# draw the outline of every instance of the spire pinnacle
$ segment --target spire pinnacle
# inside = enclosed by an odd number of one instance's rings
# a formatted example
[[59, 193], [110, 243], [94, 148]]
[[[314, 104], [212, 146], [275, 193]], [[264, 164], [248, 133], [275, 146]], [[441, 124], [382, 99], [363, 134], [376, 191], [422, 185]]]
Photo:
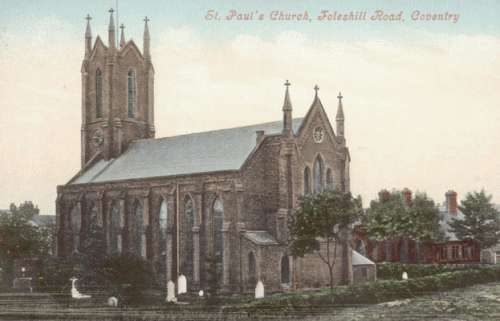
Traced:
[[85, 18], [87, 21], [85, 36], [87, 38], [91, 38], [92, 36], [91, 34], [90, 21], [92, 18], [88, 13], [87, 16]]
[[109, 26], [108, 30], [110, 31], [114, 31], [115, 29], [114, 19], [113, 17], [114, 9], [112, 8], [110, 8], [108, 12], [110, 13], [110, 19]]
[[290, 110], [292, 110], [292, 106], [289, 93], [289, 87], [291, 84], [287, 79], [284, 85], [286, 86], [284, 102], [283, 109], [283, 111]]
[[123, 23], [120, 26], [121, 32], [120, 47], [124, 47], [125, 45], [125, 38], [124, 31], [125, 27]]
[[337, 95], [338, 101], [338, 107], [337, 111], [336, 120], [344, 120], [343, 106], [342, 101], [343, 97], [340, 91], [338, 97]]
[[143, 39], [143, 54], [146, 59], [146, 60], [150, 61], [151, 57], [150, 50], [150, 35], [149, 33], [148, 22], [151, 20], [146, 16], [143, 20], [145, 23]]

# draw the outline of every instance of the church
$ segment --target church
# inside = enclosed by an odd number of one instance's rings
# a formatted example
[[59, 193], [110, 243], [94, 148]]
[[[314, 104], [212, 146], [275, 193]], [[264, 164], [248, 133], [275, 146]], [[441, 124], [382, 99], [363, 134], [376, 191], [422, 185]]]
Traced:
[[[111, 9], [107, 44], [98, 35], [93, 43], [89, 15], [85, 35], [85, 52], [81, 69], [82, 90], [81, 167], [77, 174], [65, 184], [57, 187], [57, 252], [59, 256], [67, 256], [79, 251], [82, 243], [96, 230], [101, 231], [109, 255], [134, 254], [152, 262], [163, 283], [185, 276], [189, 291], [203, 290], [207, 286], [209, 262], [215, 262], [221, 289], [230, 292], [253, 291], [257, 282], [262, 280], [267, 293], [328, 286], [329, 275], [327, 267], [315, 253], [299, 258], [291, 256], [287, 246], [288, 234], [287, 222], [301, 195], [318, 192], [326, 188], [336, 188], [347, 192], [350, 188], [349, 171], [350, 157], [344, 134], [343, 98], [339, 93], [335, 131], [329, 120], [318, 94], [317, 85], [310, 109], [303, 118], [293, 118], [289, 81], [285, 83], [283, 102], [276, 104], [283, 112], [282, 120], [247, 126], [155, 139], [154, 98], [154, 69], [150, 49], [150, 36], [147, 17], [145, 21], [142, 52], [132, 40], [126, 40], [122, 27], [119, 42]], [[348, 240], [336, 247], [335, 284], [349, 284], [353, 282], [353, 252]]]

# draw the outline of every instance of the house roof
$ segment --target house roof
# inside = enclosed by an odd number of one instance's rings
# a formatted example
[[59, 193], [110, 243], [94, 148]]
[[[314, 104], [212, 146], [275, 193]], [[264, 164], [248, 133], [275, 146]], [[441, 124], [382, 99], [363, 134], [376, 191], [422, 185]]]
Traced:
[[352, 250], [352, 264], [353, 266], [362, 265], [375, 265], [375, 263], [364, 256], [358, 252], [354, 250]]
[[[263, 130], [267, 136], [282, 133], [282, 121], [277, 121], [248, 126], [210, 131], [177, 136], [154, 139], [144, 139], [133, 141], [122, 155], [116, 159], [100, 160], [77, 177], [68, 184], [79, 184], [105, 182], [133, 179], [159, 177], [233, 170], [239, 170], [256, 146], [256, 131]], [[293, 122], [293, 131], [297, 133], [304, 118], [295, 118]]]
[[445, 205], [444, 205], [439, 208], [439, 209], [441, 217], [440, 221], [440, 225], [441, 229], [444, 233], [446, 238], [447, 238], [451, 241], [455, 241], [458, 240], [456, 236], [453, 232], [450, 231], [450, 227], [449, 223], [451, 223], [453, 219], [453, 218], [458, 219], [463, 219], [464, 217], [463, 213], [459, 210], [458, 210], [457, 214], [450, 213], [447, 209]]
[[277, 245], [278, 243], [276, 240], [269, 232], [265, 231], [245, 231], [243, 235], [246, 238], [252, 242], [258, 245]]
[[37, 226], [47, 226], [55, 224], [56, 220], [56, 216], [54, 215], [34, 215], [32, 219], [30, 220]]

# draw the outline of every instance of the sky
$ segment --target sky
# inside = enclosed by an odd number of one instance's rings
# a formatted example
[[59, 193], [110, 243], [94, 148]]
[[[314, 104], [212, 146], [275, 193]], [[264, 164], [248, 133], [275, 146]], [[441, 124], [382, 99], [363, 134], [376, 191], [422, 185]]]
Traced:
[[[443, 203], [446, 190], [454, 189], [462, 199], [467, 192], [484, 189], [500, 204], [500, 40], [500, 1], [430, 0], [408, 1], [276, 1], [122, 1], [118, 2], [118, 21], [125, 24], [126, 38], [132, 38], [142, 49], [143, 17], [149, 16], [153, 62], [155, 69], [155, 110], [157, 137], [280, 120], [285, 80], [289, 78], [294, 117], [304, 117], [313, 99], [315, 83], [320, 87], [319, 94], [330, 118], [334, 120], [338, 92], [343, 91], [346, 135], [351, 157], [351, 188], [354, 194], [361, 194], [366, 207], [381, 189], [403, 189], [425, 192], [438, 203]], [[108, 9], [116, 6], [116, 1], [4, 0], [0, 4], [0, 77], [0, 209], [25, 200], [33, 200], [44, 214], [55, 214], [56, 185], [64, 184], [80, 169], [81, 83], [80, 70], [84, 46], [85, 16], [90, 13], [93, 37], [98, 34], [107, 42]], [[367, 11], [367, 21], [321, 21], [317, 19], [323, 9], [343, 13]], [[308, 14], [311, 21], [271, 21], [268, 15], [273, 11]], [[459, 14], [458, 21], [412, 21], [416, 10], [423, 14]], [[264, 20], [238, 21], [225, 19], [231, 10], [264, 15]], [[404, 21], [374, 21], [369, 18], [378, 10], [396, 16], [402, 10]], [[205, 18], [209, 10], [218, 11], [221, 20], [209, 20]]]

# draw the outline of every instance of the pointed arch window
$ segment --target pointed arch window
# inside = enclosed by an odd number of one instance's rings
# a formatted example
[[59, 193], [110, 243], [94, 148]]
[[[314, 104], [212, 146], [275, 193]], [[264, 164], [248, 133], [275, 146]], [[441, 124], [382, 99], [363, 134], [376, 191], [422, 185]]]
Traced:
[[289, 257], [286, 255], [284, 255], [281, 260], [281, 283], [284, 284], [290, 284], [290, 266]]
[[328, 167], [326, 174], [326, 186], [328, 189], [332, 189], [334, 188], [333, 183], [333, 179], [332, 170], [329, 168]]
[[311, 175], [309, 167], [306, 167], [304, 170], [304, 194], [310, 194], [311, 190]]
[[249, 286], [254, 286], [256, 283], [256, 263], [255, 256], [253, 252], [249, 252], [248, 255], [248, 278], [247, 278]]
[[222, 201], [218, 198], [214, 201], [213, 208], [213, 220], [214, 242], [214, 253], [216, 264], [216, 268], [219, 280], [222, 280], [223, 275], [224, 247], [223, 231], [224, 215], [224, 210]]
[[134, 70], [129, 70], [128, 74], [127, 89], [128, 87], [127, 93], [128, 91], [128, 117], [130, 118], [134, 118], [136, 114], [137, 94], [136, 74]]
[[80, 243], [81, 221], [81, 213], [80, 209], [78, 205], [75, 205], [72, 209], [70, 213], [70, 220], [72, 236], [72, 252], [78, 252], [80, 247]]
[[122, 241], [121, 228], [122, 224], [121, 219], [120, 207], [119, 203], [115, 201], [112, 205], [110, 215], [110, 225], [109, 229], [110, 241], [109, 239], [110, 253], [113, 254], [117, 254], [121, 253], [122, 249]]
[[96, 110], [96, 118], [101, 118], [102, 116], [102, 73], [100, 69], [97, 69], [96, 72], [95, 82], [96, 98], [96, 104], [95, 102]]
[[142, 203], [140, 201], [136, 200], [134, 207], [134, 215], [136, 224], [135, 225], [135, 242], [136, 246], [135, 250], [136, 254], [137, 254], [144, 258], [147, 256], [146, 249], [146, 235], [144, 225], [144, 212]]
[[193, 238], [194, 216], [195, 217], [193, 200], [190, 196], [186, 196], [184, 200], [184, 232], [184, 254], [183, 261], [181, 264], [181, 273], [183, 274], [191, 281], [193, 280], [194, 272], [194, 245]]
[[314, 193], [320, 193], [323, 189], [323, 161], [319, 154], [314, 163]]
[[[160, 236], [159, 238], [160, 242], [160, 253], [162, 257], [166, 257], [167, 246], [166, 241], [167, 243], [167, 234], [168, 212], [168, 208], [167, 203], [164, 199], [161, 203], [160, 208], [159, 214]], [[162, 258], [162, 262], [164, 261]]]

